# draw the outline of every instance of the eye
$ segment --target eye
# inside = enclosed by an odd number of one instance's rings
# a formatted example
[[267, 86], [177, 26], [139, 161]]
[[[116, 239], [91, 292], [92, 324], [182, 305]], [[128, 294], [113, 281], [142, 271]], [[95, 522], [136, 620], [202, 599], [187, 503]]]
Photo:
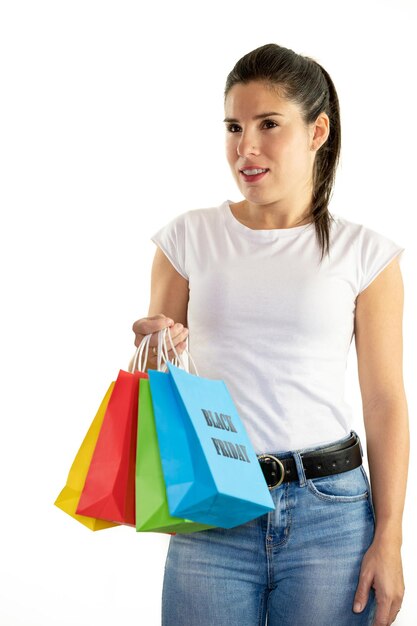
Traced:
[[266, 127], [267, 128], [271, 128], [278, 127], [278, 124], [274, 121], [269, 119], [265, 119], [267, 120], [264, 120], [264, 124]]
[[234, 133], [239, 131], [240, 130], [241, 130], [240, 126], [235, 123], [230, 123], [232, 124], [228, 124], [226, 127], [228, 131], [229, 132]]

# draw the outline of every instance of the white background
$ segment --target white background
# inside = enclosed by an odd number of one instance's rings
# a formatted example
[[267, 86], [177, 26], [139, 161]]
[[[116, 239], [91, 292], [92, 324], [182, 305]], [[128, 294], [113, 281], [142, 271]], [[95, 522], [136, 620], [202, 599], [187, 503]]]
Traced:
[[[338, 3], [229, 0], [221, 3], [171, 2], [5, 0], [0, 8], [1, 238], [2, 321], [0, 327], [2, 396], [0, 454], [1, 471], [0, 626], [79, 626], [129, 624], [156, 626], [160, 623], [160, 598], [168, 535], [135, 533], [132, 528], [116, 528], [93, 533], [53, 506], [75, 454], [109, 384], [128, 363], [134, 351], [131, 323], [148, 313], [151, 262], [155, 247], [149, 236], [180, 212], [240, 198], [224, 157], [223, 89], [226, 76], [238, 58], [259, 45], [275, 42], [316, 59], [331, 74], [340, 98], [342, 125], [342, 159], [330, 210], [385, 234], [406, 248], [401, 264], [405, 283], [404, 370], [412, 433], [411, 476], [415, 476], [416, 344], [415, 234], [416, 132], [415, 111], [416, 3], [396, 0]], [[403, 608], [395, 624], [410, 626], [417, 624], [415, 566], [416, 542], [413, 524], [417, 483], [410, 479], [405, 515], [403, 553], [407, 589]], [[353, 407], [358, 432], [363, 432], [353, 343], [348, 364], [346, 394]]]

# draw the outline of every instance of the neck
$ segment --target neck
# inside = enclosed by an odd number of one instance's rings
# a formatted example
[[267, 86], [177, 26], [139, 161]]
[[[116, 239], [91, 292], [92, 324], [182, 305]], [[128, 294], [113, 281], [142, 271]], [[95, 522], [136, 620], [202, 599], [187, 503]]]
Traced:
[[253, 229], [282, 229], [300, 226], [312, 222], [311, 207], [310, 203], [304, 210], [296, 209], [290, 210], [276, 205], [279, 203], [263, 204], [255, 204], [245, 200], [231, 205], [232, 212], [238, 220]]

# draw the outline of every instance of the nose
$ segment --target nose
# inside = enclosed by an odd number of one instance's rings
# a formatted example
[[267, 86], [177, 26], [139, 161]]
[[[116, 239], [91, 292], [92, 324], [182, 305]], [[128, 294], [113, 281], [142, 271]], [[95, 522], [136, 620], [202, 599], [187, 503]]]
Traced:
[[252, 154], [259, 155], [259, 148], [256, 139], [253, 134], [242, 132], [239, 141], [237, 145], [237, 153], [239, 157], [246, 157]]

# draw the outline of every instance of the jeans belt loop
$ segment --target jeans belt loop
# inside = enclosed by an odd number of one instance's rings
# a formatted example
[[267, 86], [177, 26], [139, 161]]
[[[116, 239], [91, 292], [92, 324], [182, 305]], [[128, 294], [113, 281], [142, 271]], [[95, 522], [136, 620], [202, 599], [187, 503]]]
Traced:
[[299, 486], [304, 488], [307, 484], [307, 480], [305, 472], [305, 468], [304, 468], [302, 456], [300, 452], [295, 452], [294, 451], [293, 456], [295, 462], [299, 480]]
[[352, 436], [356, 436], [359, 442], [359, 450], [360, 448], [361, 457], [365, 456], [364, 455], [364, 453], [361, 440], [360, 439], [356, 432], [352, 430], [351, 433]]

